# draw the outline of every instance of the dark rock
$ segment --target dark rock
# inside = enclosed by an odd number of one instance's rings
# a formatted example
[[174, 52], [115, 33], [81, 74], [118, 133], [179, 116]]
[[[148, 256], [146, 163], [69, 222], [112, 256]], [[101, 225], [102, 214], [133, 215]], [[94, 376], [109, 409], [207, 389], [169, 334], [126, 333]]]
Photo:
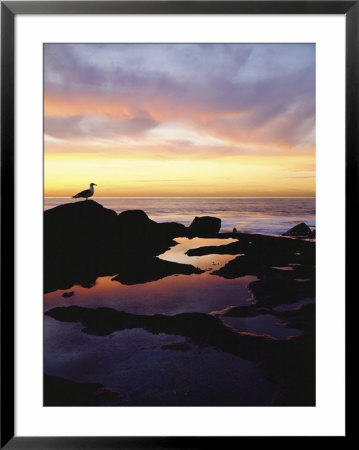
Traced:
[[309, 265], [296, 265], [291, 267], [294, 269], [291, 272], [287, 272], [287, 276], [294, 278], [303, 279], [314, 279], [316, 274], [316, 270], [315, 266]]
[[44, 288], [45, 292], [58, 289], [69, 289], [75, 284], [92, 285], [105, 260], [108, 254], [113, 255], [118, 251], [111, 242], [111, 237], [114, 236], [116, 230], [117, 214], [113, 211], [105, 208], [90, 199], [74, 203], [66, 204], [45, 211], [44, 216]]
[[270, 307], [282, 304], [289, 304], [294, 303], [303, 298], [309, 297], [307, 298], [315, 297], [315, 282], [312, 280], [305, 282], [301, 282], [291, 279], [282, 279], [266, 278], [249, 283], [248, 288], [252, 296], [253, 303], [259, 306]]
[[249, 244], [243, 240], [239, 240], [239, 241], [224, 245], [213, 246], [209, 246], [201, 247], [193, 249], [190, 249], [185, 253], [189, 256], [198, 256], [214, 254], [224, 254], [229, 255], [234, 254], [232, 255], [241, 254], [247, 252], [249, 248]]
[[315, 237], [315, 232], [313, 236], [313, 233], [309, 227], [304, 223], [301, 223], [293, 227], [286, 232], [281, 235], [284, 236], [301, 237], [305, 237], [310, 238]]
[[62, 297], [67, 298], [74, 296], [74, 291], [70, 291], [72, 292], [64, 292], [62, 295]]
[[[313, 268], [315, 264], [315, 243], [296, 239], [288, 239], [284, 237], [276, 237], [253, 234], [238, 233], [237, 237], [238, 241], [227, 245], [208, 247], [204, 247], [196, 249], [192, 249], [187, 252], [188, 256], [214, 254], [241, 254], [234, 259], [230, 261], [223, 267], [217, 271], [212, 272], [213, 275], [217, 275], [226, 278], [235, 278], [247, 275], [253, 275], [258, 277], [262, 277], [270, 273], [274, 276], [284, 278], [297, 276], [298, 277], [305, 273], [313, 275]], [[273, 267], [278, 267], [287, 266], [290, 264], [295, 264], [293, 272], [275, 271], [283, 273], [275, 275]]]
[[305, 331], [314, 333], [315, 327], [315, 303], [311, 303], [307, 304], [302, 304], [297, 307], [296, 308], [284, 311], [276, 311], [275, 309], [259, 307], [255, 304], [252, 304], [248, 306], [232, 306], [220, 311], [214, 311], [210, 315], [226, 317], [235, 317], [248, 318], [255, 317], [259, 315], [271, 315], [276, 316], [279, 320], [277, 324], [281, 326]]
[[149, 218], [144, 211], [138, 210], [129, 210], [119, 214], [117, 218], [117, 224], [116, 237], [122, 244], [122, 249], [128, 247], [132, 254], [135, 252], [141, 255], [149, 255], [153, 256], [163, 253], [171, 246], [176, 244], [172, 240], [173, 238], [187, 236], [187, 229], [184, 225], [175, 223], [157, 223]]
[[182, 224], [181, 224], [174, 222], [166, 222], [162, 223], [157, 223], [157, 227], [158, 233], [172, 239], [172, 238], [181, 237], [187, 237], [188, 233], [187, 227], [186, 227]]
[[191, 265], [167, 261], [155, 257], [153, 258], [144, 258], [138, 261], [126, 261], [118, 266], [119, 274], [112, 279], [126, 285], [130, 285], [149, 282], [158, 280], [167, 276], [178, 274], [184, 274], [186, 275], [203, 273], [203, 270], [197, 268]]
[[215, 275], [220, 276], [227, 279], [232, 279], [236, 278], [250, 275], [260, 277], [262, 276], [268, 266], [263, 263], [261, 259], [253, 258], [254, 257], [243, 255], [245, 256], [238, 256], [234, 259], [230, 261], [223, 267], [216, 271], [212, 271], [210, 275]]
[[[244, 233], [237, 233], [235, 237], [238, 241], [226, 245], [202, 247], [188, 250], [187, 254], [190, 256], [195, 256], [213, 254], [245, 254], [254, 258], [258, 258], [266, 262], [267, 265], [281, 263], [286, 266], [286, 263], [298, 263], [305, 264], [310, 262], [314, 264], [315, 258], [315, 244], [312, 242], [299, 240], [289, 239], [282, 237], [277, 237]], [[233, 234], [221, 234], [219, 236], [224, 238], [229, 237], [233, 238]]]
[[242, 334], [226, 325], [219, 319], [204, 313], [183, 313], [172, 316], [168, 316], [163, 314], [145, 315], [138, 315], [119, 311], [109, 308], [102, 308], [92, 309], [75, 306], [68, 307], [56, 307], [45, 313], [47, 315], [57, 320], [65, 322], [80, 322], [86, 327], [82, 330], [86, 333], [101, 336], [105, 336], [119, 330], [138, 328], [142, 328], [154, 334], [162, 333], [185, 336], [191, 338], [197, 343], [203, 345], [209, 345], [220, 348], [224, 351], [244, 356], [244, 350], [240, 348], [238, 339], [244, 344], [247, 340], [251, 341], [251, 348], [254, 350], [255, 343], [274, 339], [266, 336], [266, 338], [253, 335]]
[[112, 246], [109, 237], [114, 235], [116, 230], [116, 222], [117, 216], [115, 212], [105, 208], [95, 202], [90, 200], [61, 205], [44, 212], [44, 242], [45, 264], [54, 262], [58, 259], [65, 260], [70, 264], [72, 259], [83, 258], [89, 256], [98, 257], [111, 250]]
[[69, 289], [76, 284], [86, 287], [91, 287], [99, 276], [110, 276], [118, 274], [125, 261], [131, 261], [130, 265], [135, 271], [137, 262], [141, 267], [141, 259], [146, 259], [148, 263], [152, 261], [152, 257], [161, 254], [176, 243], [172, 238], [187, 235], [187, 230], [184, 225], [173, 223], [163, 223], [159, 224], [149, 219], [145, 212], [138, 210], [122, 212], [118, 215], [113, 211], [104, 207], [92, 200], [88, 200], [61, 205], [44, 212], [44, 291], [48, 292], [58, 289]]
[[173, 222], [157, 223], [149, 218], [143, 210], [128, 210], [119, 214], [117, 218], [118, 227], [117, 229], [118, 233], [136, 237], [136, 239], [140, 239], [143, 237], [149, 238], [166, 239], [172, 239], [175, 237], [182, 237], [187, 236], [187, 228], [181, 224]]
[[59, 377], [44, 374], [44, 406], [97, 406], [118, 405], [125, 402], [120, 400], [120, 396], [118, 392], [112, 390], [104, 387], [102, 383], [82, 383], [76, 382]]
[[218, 234], [220, 230], [221, 226], [221, 219], [215, 217], [207, 216], [201, 217], [195, 217], [188, 229], [188, 237], [212, 237]]
[[156, 224], [155, 222], [150, 219], [144, 211], [140, 210], [128, 210], [122, 212], [118, 214], [117, 218], [118, 226], [119, 231], [123, 231], [127, 232], [130, 231], [136, 234], [141, 233], [147, 230], [149, 226]]
[[294, 309], [288, 310], [289, 311], [278, 312], [277, 311], [275, 315], [280, 319], [278, 323], [279, 325], [290, 328], [293, 328], [310, 332], [314, 332], [315, 328], [315, 324], [316, 308], [315, 303], [310, 303], [308, 304], [303, 304]]
[[272, 310], [264, 308], [259, 308], [254, 305], [250, 305], [248, 306], [231, 306], [224, 309], [220, 311], [211, 312], [211, 315], [217, 316], [230, 317], [237, 317], [248, 318], [255, 317], [259, 315], [272, 314]]

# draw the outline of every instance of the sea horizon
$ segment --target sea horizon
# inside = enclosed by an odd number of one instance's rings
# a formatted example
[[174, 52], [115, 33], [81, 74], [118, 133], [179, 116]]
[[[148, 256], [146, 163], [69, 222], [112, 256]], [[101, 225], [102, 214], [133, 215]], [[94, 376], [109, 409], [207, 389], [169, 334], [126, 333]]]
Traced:
[[[93, 201], [97, 198], [185, 198], [221, 198], [226, 199], [224, 198], [239, 199], [267, 199], [274, 198], [272, 199], [281, 198], [290, 199], [294, 198], [303, 199], [315, 199], [317, 196], [297, 196], [293, 197], [287, 196], [258, 196], [254, 197], [238, 196], [97, 196], [92, 199]], [[74, 197], [60, 196], [44, 196], [44, 198], [72, 198]]]

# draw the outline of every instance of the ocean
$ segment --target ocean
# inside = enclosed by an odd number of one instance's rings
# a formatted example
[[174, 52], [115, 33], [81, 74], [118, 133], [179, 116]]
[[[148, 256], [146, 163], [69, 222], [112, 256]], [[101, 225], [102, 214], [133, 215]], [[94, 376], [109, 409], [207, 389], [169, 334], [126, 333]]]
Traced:
[[[279, 235], [300, 222], [305, 222], [311, 229], [315, 228], [315, 221], [316, 207], [315, 198], [182, 198], [147, 198], [103, 197], [94, 197], [93, 199], [105, 207], [114, 210], [118, 213], [125, 210], [138, 209], [144, 210], [151, 219], [157, 222], [174, 221], [188, 226], [196, 216], [208, 215], [218, 217], [222, 220], [221, 232], [231, 231], [235, 227], [237, 231], [275, 235]], [[82, 200], [60, 197], [45, 197], [44, 202], [44, 210], [66, 203]]]

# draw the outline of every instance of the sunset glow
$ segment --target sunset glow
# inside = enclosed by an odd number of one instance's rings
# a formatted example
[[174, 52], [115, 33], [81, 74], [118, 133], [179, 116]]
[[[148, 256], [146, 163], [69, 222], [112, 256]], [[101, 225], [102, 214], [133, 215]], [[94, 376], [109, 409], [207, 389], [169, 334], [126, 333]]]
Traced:
[[315, 46], [311, 44], [186, 44], [46, 44], [44, 54], [44, 112], [45, 196], [71, 196], [93, 182], [97, 184], [96, 196], [153, 197], [195, 197], [199, 196], [238, 197], [315, 197]]

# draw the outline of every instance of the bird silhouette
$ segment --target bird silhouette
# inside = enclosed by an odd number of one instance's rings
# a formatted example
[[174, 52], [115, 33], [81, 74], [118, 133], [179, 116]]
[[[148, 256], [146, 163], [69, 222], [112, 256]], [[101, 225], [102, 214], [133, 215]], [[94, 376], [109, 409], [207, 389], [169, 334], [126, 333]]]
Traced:
[[92, 197], [94, 193], [94, 186], [96, 186], [98, 185], [94, 183], [90, 183], [90, 188], [80, 192], [73, 196], [72, 198], [86, 198], [86, 200], [90, 197]]

